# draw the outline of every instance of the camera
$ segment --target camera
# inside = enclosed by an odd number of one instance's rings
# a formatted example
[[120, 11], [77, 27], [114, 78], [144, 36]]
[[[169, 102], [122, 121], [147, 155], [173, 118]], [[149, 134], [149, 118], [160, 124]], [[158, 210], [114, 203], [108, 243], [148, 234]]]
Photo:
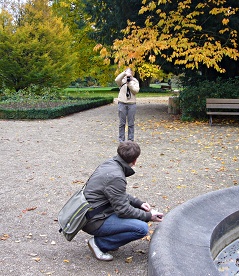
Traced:
[[127, 82], [130, 82], [130, 76], [127, 76]]

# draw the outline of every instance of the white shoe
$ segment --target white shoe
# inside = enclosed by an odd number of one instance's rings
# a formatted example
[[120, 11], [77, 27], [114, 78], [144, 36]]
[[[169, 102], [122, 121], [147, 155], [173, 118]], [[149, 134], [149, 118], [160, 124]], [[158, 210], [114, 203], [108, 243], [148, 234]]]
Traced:
[[113, 260], [113, 256], [107, 253], [103, 253], [95, 243], [94, 238], [95, 237], [93, 237], [89, 239], [88, 244], [88, 245], [92, 252], [98, 260], [105, 261], [109, 261]]

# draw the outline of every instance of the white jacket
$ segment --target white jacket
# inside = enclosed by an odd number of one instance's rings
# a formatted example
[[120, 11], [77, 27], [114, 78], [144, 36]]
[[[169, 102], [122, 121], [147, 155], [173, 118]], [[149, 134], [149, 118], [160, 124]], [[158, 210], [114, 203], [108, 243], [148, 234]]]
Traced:
[[[135, 104], [136, 102], [136, 96], [135, 96], [139, 91], [140, 89], [138, 80], [136, 78], [132, 77], [130, 82], [127, 82], [126, 72], [125, 71], [121, 73], [116, 77], [115, 81], [120, 88], [120, 90], [118, 96], [118, 102], [130, 104]], [[126, 95], [127, 91], [127, 85], [129, 88], [131, 93], [131, 97], [129, 98], [128, 99]]]

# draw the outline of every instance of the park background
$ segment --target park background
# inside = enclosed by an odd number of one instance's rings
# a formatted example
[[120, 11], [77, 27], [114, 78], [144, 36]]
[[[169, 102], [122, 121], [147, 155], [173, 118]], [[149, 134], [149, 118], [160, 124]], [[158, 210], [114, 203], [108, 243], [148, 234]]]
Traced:
[[[142, 148], [142, 157], [137, 164], [135, 177], [129, 183], [129, 192], [146, 200], [166, 214], [172, 209], [195, 196], [220, 189], [238, 185], [238, 118], [219, 118], [214, 127], [209, 126], [206, 114], [205, 103], [207, 97], [239, 98], [238, 71], [238, 1], [188, 1], [121, 1], [48, 1], [44, 0], [22, 1], [2, 1], [0, 17], [0, 72], [1, 158], [1, 246], [2, 250], [0, 271], [2, 275], [131, 275], [147, 275], [148, 246], [156, 224], [150, 225], [149, 235], [143, 240], [129, 245], [115, 253], [115, 262], [110, 264], [100, 263], [92, 257], [87, 246], [88, 235], [81, 232], [73, 243], [68, 243], [58, 232], [57, 213], [70, 196], [83, 185], [98, 164], [115, 154], [117, 146], [117, 109], [114, 100], [119, 92], [114, 82], [117, 73], [131, 66], [140, 81], [141, 90], [138, 96], [138, 111], [136, 119], [136, 138]], [[61, 115], [53, 120], [35, 119], [41, 112], [47, 116], [56, 106], [63, 110], [65, 106], [76, 114], [69, 116]], [[168, 114], [168, 98], [172, 96], [179, 97], [180, 114]], [[169, 78], [172, 82], [171, 89], [162, 89], [162, 84], [167, 85]], [[31, 119], [23, 120], [21, 116], [26, 110]], [[86, 111], [78, 112], [82, 107]]]
[[[142, 93], [157, 93], [164, 92], [168, 82], [172, 82], [169, 92], [175, 91], [179, 92], [179, 103], [182, 120], [206, 119], [206, 98], [238, 98], [238, 80], [239, 72], [238, 59], [239, 55], [238, 48], [238, 2], [234, 0], [213, 1], [209, 3], [187, 0], [174, 2], [168, 1], [159, 2], [149, 1], [99, 1], [95, 2], [84, 0], [27, 1], [15, 0], [2, 0], [0, 4], [0, 52], [1, 56], [0, 65], [0, 105], [2, 109], [16, 109], [16, 103], [20, 102], [17, 109], [46, 107], [46, 103], [52, 107], [62, 105], [62, 101], [72, 100], [72, 93], [69, 97], [69, 87], [76, 88], [73, 92], [75, 98], [82, 98], [82, 94], [78, 94], [80, 87], [106, 87], [117, 92], [114, 81], [116, 75], [127, 67], [131, 67], [139, 80]], [[11, 115], [6, 115], [6, 111], [2, 118], [16, 118], [20, 116], [8, 111]], [[101, 98], [110, 96], [109, 90], [102, 89]], [[95, 92], [88, 88], [88, 95], [91, 99]]]

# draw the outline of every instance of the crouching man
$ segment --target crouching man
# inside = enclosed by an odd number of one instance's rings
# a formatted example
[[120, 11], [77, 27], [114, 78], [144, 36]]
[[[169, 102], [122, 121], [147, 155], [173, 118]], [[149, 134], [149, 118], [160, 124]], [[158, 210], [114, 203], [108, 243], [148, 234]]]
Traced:
[[119, 144], [117, 151], [118, 155], [105, 162], [97, 168], [88, 181], [84, 193], [87, 200], [94, 208], [110, 203], [109, 207], [89, 220], [83, 230], [93, 236], [88, 242], [89, 247], [98, 260], [107, 261], [111, 261], [114, 257], [107, 252], [116, 250], [120, 247], [132, 241], [143, 238], [148, 232], [148, 221], [161, 222], [163, 219], [163, 213], [152, 210], [148, 203], [134, 197], [126, 192], [127, 184], [126, 178], [136, 173], [132, 168], [140, 154], [141, 150], [137, 143], [130, 141], [126, 141]]

